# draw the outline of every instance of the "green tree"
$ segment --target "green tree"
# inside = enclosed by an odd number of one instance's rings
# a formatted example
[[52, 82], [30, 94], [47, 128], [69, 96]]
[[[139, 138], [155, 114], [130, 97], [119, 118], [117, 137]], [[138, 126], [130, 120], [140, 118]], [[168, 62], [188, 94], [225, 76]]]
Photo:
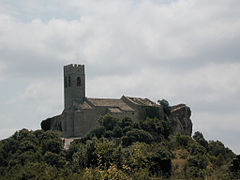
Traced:
[[81, 143], [82, 144], [78, 144], [77, 151], [74, 153], [72, 158], [74, 166], [75, 167], [78, 169], [78, 168], [82, 168], [82, 169], [86, 167], [87, 167], [87, 160], [88, 162], [87, 155], [87, 149], [86, 145]]
[[169, 102], [167, 100], [163, 99], [162, 100], [158, 100], [158, 102], [163, 108], [164, 113], [168, 116], [171, 114], [171, 107], [169, 106]]
[[120, 125], [120, 120], [117, 118], [116, 118], [109, 114], [107, 114], [103, 116], [98, 120], [101, 126], [104, 126], [106, 130], [111, 130], [111, 132], [116, 125]]
[[177, 144], [178, 142], [180, 146], [186, 146], [184, 147], [188, 146], [189, 142], [193, 141], [192, 140], [191, 137], [190, 137], [186, 135], [184, 135], [177, 133], [176, 138]]
[[172, 169], [172, 165], [171, 160], [173, 156], [174, 155], [163, 146], [161, 144], [157, 143], [158, 144], [152, 144], [150, 147], [151, 150], [149, 151], [150, 153], [148, 157], [150, 165], [149, 172], [150, 170], [150, 173], [158, 176], [163, 175], [169, 177], [171, 174]]
[[113, 137], [115, 137], [119, 138], [123, 136], [123, 132], [122, 128], [118, 125], [116, 125], [113, 129]]
[[128, 117], [124, 117], [121, 122], [120, 127], [123, 128], [128, 127], [132, 128], [134, 123], [133, 123], [132, 119]]
[[128, 131], [124, 137], [122, 138], [122, 142], [123, 146], [128, 146], [132, 144], [134, 142], [141, 142], [150, 143], [154, 140], [153, 139], [152, 135], [148, 132], [141, 129], [133, 129], [129, 131]]
[[95, 152], [98, 158], [97, 157], [98, 161], [98, 165], [102, 168], [108, 168], [113, 161], [114, 144], [111, 142], [106, 140], [102, 142], [96, 142], [95, 147]]
[[230, 149], [225, 147], [223, 143], [219, 141], [209, 141], [208, 150], [210, 155], [212, 155], [216, 157], [221, 154], [224, 158], [226, 162], [230, 162], [235, 156], [235, 155]]
[[214, 163], [218, 166], [220, 166], [224, 164], [224, 158], [222, 154], [220, 154], [217, 156], [216, 163]]
[[104, 137], [106, 134], [106, 130], [104, 126], [99, 126], [95, 128], [90, 131], [86, 136], [86, 137], [91, 138], [95, 136], [98, 138]]
[[231, 176], [232, 179], [239, 179], [240, 177], [240, 155], [237, 155], [232, 161], [230, 166], [229, 169]]
[[47, 119], [42, 121], [41, 124], [41, 129], [45, 131], [50, 130], [51, 126], [51, 118], [49, 118]]
[[206, 169], [207, 165], [208, 165], [208, 161], [205, 155], [198, 155], [194, 156], [191, 156], [188, 160], [189, 166], [191, 167], [195, 167], [199, 169]]
[[124, 158], [124, 166], [127, 167], [128, 171], [137, 172], [135, 171], [141, 170], [141, 171], [146, 168], [148, 168], [148, 155], [149, 145], [145, 143], [135, 142], [137, 143], [134, 143], [130, 146], [126, 148], [123, 150]]
[[170, 125], [168, 120], [155, 118], [148, 118], [140, 122], [140, 125], [143, 130], [147, 131], [154, 137], [155, 141], [161, 141], [162, 136], [163, 137], [167, 139], [170, 134]]
[[98, 157], [95, 151], [96, 149], [96, 144], [98, 141], [94, 136], [93, 139], [89, 140], [88, 139], [86, 143], [87, 153], [87, 167], [93, 167], [93, 168], [98, 166]]
[[206, 174], [206, 168], [208, 164], [208, 161], [205, 155], [195, 155], [197, 156], [192, 156], [189, 158], [188, 159], [189, 169], [189, 173], [191, 177], [196, 178], [204, 178]]
[[40, 138], [40, 142], [43, 154], [48, 151], [58, 154], [63, 150], [63, 146], [62, 141], [58, 133], [54, 131], [47, 131], [43, 133], [39, 138]]
[[194, 133], [193, 138], [193, 139], [199, 143], [201, 145], [207, 149], [208, 149], [208, 143], [205, 139], [202, 133], [198, 131]]
[[63, 147], [63, 145], [61, 139], [46, 139], [42, 141], [42, 149], [43, 153], [44, 153], [48, 151], [58, 154], [62, 151]]
[[59, 167], [57, 168], [63, 167], [64, 163], [65, 165], [65, 161], [64, 159], [61, 155], [51, 152], [47, 151], [44, 155], [44, 157], [43, 157], [45, 162], [50, 165], [52, 166]]

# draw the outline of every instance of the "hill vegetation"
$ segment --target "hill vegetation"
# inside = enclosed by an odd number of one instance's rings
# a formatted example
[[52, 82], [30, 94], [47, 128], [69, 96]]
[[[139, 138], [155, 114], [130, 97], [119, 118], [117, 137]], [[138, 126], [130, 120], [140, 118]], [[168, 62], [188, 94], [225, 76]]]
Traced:
[[193, 137], [179, 134], [173, 135], [171, 132], [171, 123], [168, 119], [169, 113], [168, 103], [165, 108], [165, 115], [163, 119], [155, 117], [147, 117], [144, 121], [134, 122], [129, 118], [118, 119], [108, 114], [99, 119], [99, 126], [93, 129], [83, 138], [73, 141], [68, 150], [64, 149], [62, 140], [57, 132], [40, 130], [32, 131], [25, 129], [18, 131], [8, 139], [0, 141], [0, 179], [44, 179], [48, 180], [53, 179], [78, 179], [82, 180], [115, 179], [130, 179], [134, 180], [151, 179], [206, 179], [228, 179], [240, 177], [240, 157], [235, 155], [230, 149], [225, 147], [220, 141], [206, 141], [202, 133], [198, 132], [194, 133]]

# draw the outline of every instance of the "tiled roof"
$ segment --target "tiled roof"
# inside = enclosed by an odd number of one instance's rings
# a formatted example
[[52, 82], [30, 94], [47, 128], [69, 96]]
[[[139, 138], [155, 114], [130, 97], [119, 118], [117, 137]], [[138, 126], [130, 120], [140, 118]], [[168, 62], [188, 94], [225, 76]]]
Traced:
[[132, 97], [124, 96], [126, 98], [133, 103], [137, 105], [144, 106], [160, 106], [147, 98]]
[[80, 108], [83, 109], [92, 109], [91, 105], [90, 105], [85, 101], [81, 104], [79, 104]]
[[122, 111], [118, 108], [108, 108], [109, 112], [114, 113], [122, 113]]
[[121, 110], [126, 111], [134, 111], [134, 109], [133, 109], [124, 102], [123, 100], [119, 99], [110, 99], [94, 98], [87, 98], [87, 102], [88, 101], [93, 105], [97, 107], [101, 107], [99, 106], [106, 107], [117, 107]]

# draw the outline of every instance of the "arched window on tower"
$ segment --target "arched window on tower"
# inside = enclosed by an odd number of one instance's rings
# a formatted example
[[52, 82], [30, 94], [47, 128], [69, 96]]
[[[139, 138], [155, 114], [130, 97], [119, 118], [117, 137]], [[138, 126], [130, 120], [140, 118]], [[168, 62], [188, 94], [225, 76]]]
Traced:
[[79, 77], [77, 77], [77, 86], [81, 86], [81, 78]]
[[69, 75], [68, 80], [68, 86], [71, 87], [71, 77]]

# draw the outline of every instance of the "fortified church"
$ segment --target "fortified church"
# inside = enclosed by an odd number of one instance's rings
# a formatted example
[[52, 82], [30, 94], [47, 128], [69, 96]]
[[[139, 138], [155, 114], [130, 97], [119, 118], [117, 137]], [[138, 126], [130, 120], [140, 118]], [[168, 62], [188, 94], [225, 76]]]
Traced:
[[71, 64], [64, 67], [64, 109], [61, 115], [56, 116], [48, 119], [50, 122], [50, 129], [54, 130], [58, 130], [62, 131], [62, 137], [77, 137], [85, 135], [88, 131], [98, 125], [98, 119], [103, 115], [109, 113], [119, 118], [130, 117], [134, 121], [140, 120], [146, 118], [148, 111], [154, 109], [155, 113], [163, 116], [163, 111], [161, 106], [157, 104], [146, 98], [139, 98], [133, 97], [123, 96], [119, 99], [92, 98], [86, 97], [85, 94], [85, 72], [84, 65]]

